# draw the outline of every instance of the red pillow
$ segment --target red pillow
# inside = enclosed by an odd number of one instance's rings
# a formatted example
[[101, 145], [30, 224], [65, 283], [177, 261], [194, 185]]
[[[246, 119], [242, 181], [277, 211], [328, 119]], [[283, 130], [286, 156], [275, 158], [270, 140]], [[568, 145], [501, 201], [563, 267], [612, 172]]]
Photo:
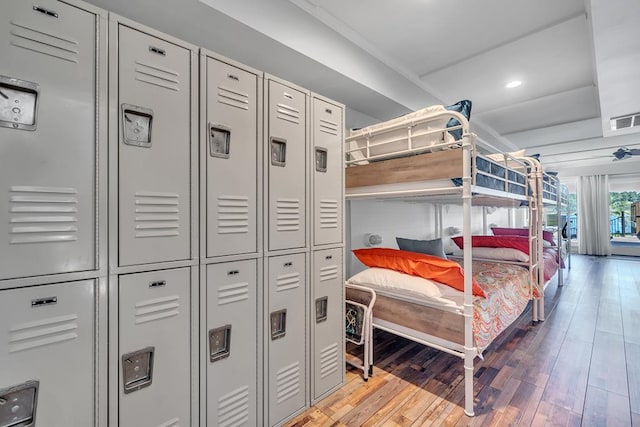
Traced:
[[[509, 235], [524, 236], [528, 236], [530, 231], [526, 228], [513, 228], [497, 227], [493, 227], [492, 231], [495, 236]], [[557, 246], [553, 238], [553, 232], [549, 231], [543, 231], [543, 240], [547, 241], [553, 246]]]
[[[464, 291], [464, 280], [462, 267], [457, 263], [453, 261], [434, 256], [388, 248], [366, 248], [353, 250], [354, 255], [364, 264], [370, 267], [374, 267], [385, 268], [420, 277], [437, 281], [460, 291]], [[474, 279], [472, 279], [472, 293], [476, 296], [486, 297], [484, 292]]]
[[[528, 255], [529, 255], [529, 237], [510, 235], [499, 235], [497, 236], [472, 236], [472, 246], [475, 247], [511, 248], [519, 250]], [[461, 250], [464, 246], [462, 236], [454, 237], [452, 239]]]

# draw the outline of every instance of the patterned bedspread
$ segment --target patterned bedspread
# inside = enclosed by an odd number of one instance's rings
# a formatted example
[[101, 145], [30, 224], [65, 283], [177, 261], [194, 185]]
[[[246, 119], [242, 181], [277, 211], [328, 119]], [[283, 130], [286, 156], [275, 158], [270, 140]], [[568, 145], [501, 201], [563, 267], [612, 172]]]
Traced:
[[478, 353], [482, 353], [487, 346], [503, 331], [520, 316], [526, 307], [530, 298], [529, 273], [526, 268], [516, 265], [473, 261], [474, 278], [483, 289], [488, 298], [474, 298], [473, 334]]

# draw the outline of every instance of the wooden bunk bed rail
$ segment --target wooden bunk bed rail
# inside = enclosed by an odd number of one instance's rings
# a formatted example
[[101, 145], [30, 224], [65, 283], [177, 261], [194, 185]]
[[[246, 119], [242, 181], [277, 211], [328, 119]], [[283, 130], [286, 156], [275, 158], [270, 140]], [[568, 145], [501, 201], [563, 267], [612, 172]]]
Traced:
[[394, 183], [401, 183], [454, 178], [462, 176], [462, 150], [457, 149], [430, 153], [406, 157], [391, 159], [379, 162], [349, 167], [345, 168], [345, 182], [346, 188], [353, 188]]

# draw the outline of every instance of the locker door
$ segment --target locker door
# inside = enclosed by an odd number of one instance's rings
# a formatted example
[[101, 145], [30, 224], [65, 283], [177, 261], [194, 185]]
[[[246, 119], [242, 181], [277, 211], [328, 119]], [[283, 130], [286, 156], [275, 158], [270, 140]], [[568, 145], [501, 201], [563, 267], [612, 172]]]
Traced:
[[4, 2], [0, 19], [0, 63], [0, 235], [0, 279], [6, 279], [95, 269], [96, 137], [96, 15], [57, 1], [46, 0], [36, 3], [13, 0]]
[[190, 363], [190, 268], [123, 275], [119, 280], [119, 425], [140, 427], [165, 425], [169, 426], [190, 425]]
[[256, 75], [211, 58], [207, 58], [207, 100], [206, 147], [206, 157], [207, 249], [207, 257], [257, 252], [257, 149], [258, 139], [257, 116], [257, 89], [258, 79]]
[[273, 426], [304, 407], [307, 399], [306, 378], [307, 357], [306, 352], [306, 265], [305, 254], [297, 254], [269, 258], [269, 308], [266, 321], [268, 326], [268, 378], [269, 424]]
[[312, 364], [313, 374], [313, 400], [317, 399], [327, 392], [341, 384], [343, 380], [344, 362], [343, 344], [344, 340], [344, 310], [342, 260], [342, 247], [314, 252], [313, 295], [311, 311], [313, 334], [313, 359]]
[[119, 138], [119, 261], [120, 266], [189, 259], [190, 255], [190, 187], [191, 111], [190, 50], [121, 25], [119, 29], [119, 92], [118, 96]]
[[268, 111], [268, 139], [265, 153], [268, 157], [268, 176], [269, 186], [268, 190], [269, 208], [268, 228], [269, 250], [274, 250], [305, 247], [306, 243], [306, 184], [306, 94], [273, 81], [269, 81]]
[[94, 393], [95, 371], [94, 361], [95, 311], [95, 283], [91, 280], [86, 281], [31, 287], [0, 292], [0, 397], [5, 404], [0, 406], [0, 426], [31, 425], [27, 420], [31, 419], [39, 426], [94, 426]]
[[257, 260], [249, 260], [207, 266], [207, 347], [206, 351], [207, 363], [207, 426], [244, 425], [257, 425], [257, 328]]
[[343, 184], [342, 180], [343, 170], [343, 135], [342, 108], [314, 97], [313, 102], [313, 159], [312, 164], [314, 197], [313, 201], [314, 217], [314, 245], [320, 245], [342, 242], [343, 230], [342, 208], [343, 198]]

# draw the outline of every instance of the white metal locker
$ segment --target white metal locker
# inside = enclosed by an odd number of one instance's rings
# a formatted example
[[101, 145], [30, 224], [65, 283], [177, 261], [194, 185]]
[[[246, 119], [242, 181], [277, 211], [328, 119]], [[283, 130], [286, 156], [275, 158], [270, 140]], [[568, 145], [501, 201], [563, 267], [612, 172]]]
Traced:
[[191, 329], [190, 298], [191, 272], [189, 267], [177, 269], [123, 275], [119, 277], [119, 420], [118, 426], [189, 426], [191, 422]]
[[0, 426], [31, 425], [30, 420], [39, 426], [94, 426], [95, 370], [94, 358], [95, 316], [95, 280], [47, 285], [11, 290], [0, 291], [0, 388]]
[[125, 266], [190, 259], [191, 253], [191, 165], [191, 119], [192, 113], [191, 50], [120, 24], [118, 28], [118, 146], [119, 266]]
[[205, 139], [205, 148], [200, 155], [206, 156], [206, 255], [210, 257], [257, 252], [257, 231], [258, 141], [258, 89], [262, 79], [255, 74], [209, 57], [203, 56], [207, 63], [206, 76], [206, 123], [202, 123]]
[[206, 325], [206, 345], [205, 354], [207, 365], [207, 393], [207, 426], [249, 426], [258, 425], [257, 402], [258, 327], [257, 320], [257, 259], [207, 265], [206, 268], [206, 298], [207, 302]]
[[344, 370], [344, 320], [343, 271], [342, 248], [336, 248], [313, 252], [313, 272], [312, 281], [313, 294], [311, 310], [312, 338], [312, 378], [313, 390], [312, 401], [316, 401], [323, 395], [339, 386], [343, 382]]
[[0, 280], [96, 269], [96, 151], [97, 147], [96, 112], [98, 86], [97, 63], [97, 19], [95, 14], [58, 1], [46, 0], [37, 3], [12, 0], [3, 2], [0, 27], [3, 42], [0, 46], [0, 184]]
[[268, 258], [268, 291], [269, 297], [266, 323], [267, 327], [268, 353], [268, 381], [269, 425], [278, 424], [307, 405], [307, 343], [306, 334], [307, 330], [306, 269], [306, 253]]
[[313, 102], [312, 134], [313, 148], [312, 158], [313, 190], [313, 210], [314, 214], [313, 241], [314, 245], [337, 244], [342, 243], [343, 237], [343, 178], [344, 159], [343, 152], [343, 108], [339, 106], [314, 97]]
[[307, 94], [270, 79], [268, 85], [268, 127], [265, 154], [267, 158], [268, 178], [268, 250], [304, 248], [306, 244], [306, 214], [307, 114]]

